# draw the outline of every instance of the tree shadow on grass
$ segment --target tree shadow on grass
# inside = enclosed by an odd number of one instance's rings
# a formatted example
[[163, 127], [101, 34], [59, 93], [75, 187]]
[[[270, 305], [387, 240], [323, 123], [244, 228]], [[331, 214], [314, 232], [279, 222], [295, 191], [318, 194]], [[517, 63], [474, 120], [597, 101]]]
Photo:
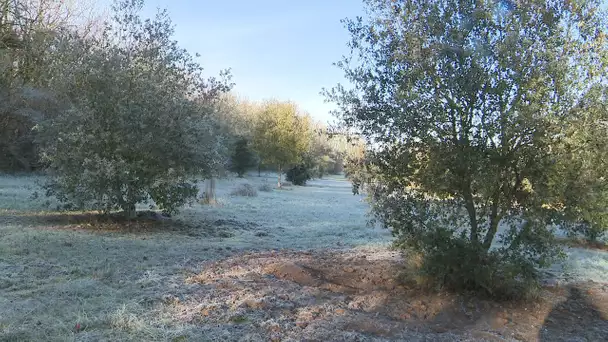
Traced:
[[226, 227], [221, 227], [215, 222], [189, 222], [169, 217], [153, 211], [139, 211], [136, 218], [128, 219], [119, 213], [103, 214], [96, 212], [69, 212], [57, 212], [27, 213], [19, 212], [5, 213], [0, 218], [0, 222], [14, 225], [35, 227], [39, 229], [56, 230], [69, 230], [96, 233], [140, 234], [159, 233], [174, 233], [179, 235], [196, 236], [221, 236]]
[[567, 341], [595, 341], [606, 340], [608, 337], [608, 317], [606, 317], [606, 313], [601, 311], [598, 305], [607, 304], [592, 297], [594, 289], [586, 289], [583, 287], [571, 286], [567, 289], [568, 295], [566, 300], [555, 305], [544, 321], [543, 325], [539, 332], [538, 340], [542, 342]]
[[344, 184], [338, 183], [340, 184], [332, 184], [328, 182], [326, 183], [321, 183], [309, 182], [304, 186], [307, 187], [312, 188], [333, 189], [337, 189], [346, 190], [350, 191], [352, 187], [350, 183]]

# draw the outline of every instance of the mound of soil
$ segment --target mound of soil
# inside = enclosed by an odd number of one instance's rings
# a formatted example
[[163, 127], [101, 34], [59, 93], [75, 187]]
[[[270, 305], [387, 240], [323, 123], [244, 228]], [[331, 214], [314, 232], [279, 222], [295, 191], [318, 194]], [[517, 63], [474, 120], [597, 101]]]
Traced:
[[270, 252], [242, 255], [206, 265], [205, 271], [190, 278], [188, 282], [201, 284], [200, 288], [176, 308], [183, 314], [183, 319], [198, 324], [235, 324], [243, 331], [249, 331], [273, 341], [289, 341], [416, 340], [451, 341], [476, 340], [497, 341], [513, 340], [524, 341], [600, 341], [608, 335], [608, 285], [592, 282], [545, 289], [539, 301], [532, 303], [500, 303], [446, 293], [429, 293], [405, 286], [395, 280], [401, 263], [400, 255], [384, 249], [361, 249], [346, 251], [300, 252]]

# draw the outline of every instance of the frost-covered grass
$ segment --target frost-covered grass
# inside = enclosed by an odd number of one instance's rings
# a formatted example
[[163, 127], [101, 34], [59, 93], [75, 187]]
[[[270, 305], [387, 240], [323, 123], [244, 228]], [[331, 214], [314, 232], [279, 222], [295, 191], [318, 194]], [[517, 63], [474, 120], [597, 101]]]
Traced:
[[[187, 278], [199, 273], [207, 261], [225, 259], [237, 253], [287, 249], [346, 249], [358, 246], [382, 246], [390, 243], [390, 232], [367, 226], [367, 204], [362, 196], [352, 196], [350, 184], [342, 177], [314, 180], [304, 187], [293, 186], [275, 189], [276, 177], [272, 173], [262, 177], [252, 174], [244, 178], [221, 179], [217, 183], [217, 205], [192, 204], [166, 223], [171, 228], [123, 232], [104, 228], [103, 223], [95, 225], [63, 213], [53, 212], [56, 202], [44, 198], [36, 182], [44, 181], [43, 176], [0, 176], [0, 340], [26, 341], [115, 340], [234, 340], [240, 338], [238, 322], [209, 325], [194, 324], [182, 320], [176, 311], [198, 285], [185, 282]], [[569, 250], [569, 260], [555, 268], [566, 278], [575, 280], [586, 279], [608, 282], [608, 253], [574, 248]], [[232, 196], [231, 192], [239, 185], [249, 183], [256, 189], [269, 184], [273, 191], [259, 191], [257, 197]], [[41, 196], [31, 197], [36, 190]], [[254, 335], [249, 340], [258, 340]]]
[[49, 210], [58, 204], [52, 199], [44, 197], [44, 191], [41, 187], [45, 180], [45, 176], [29, 175], [25, 176], [11, 175], [4, 175], [0, 174], [0, 210], [23, 211], [30, 211]]
[[[367, 204], [362, 196], [352, 195], [350, 183], [342, 177], [335, 176], [320, 180], [310, 181], [306, 187], [290, 186], [268, 192], [259, 192], [255, 198], [230, 195], [231, 191], [240, 184], [248, 183], [256, 187], [266, 184], [274, 184], [276, 179], [274, 174], [261, 176], [251, 175], [245, 179], [236, 178], [219, 180], [217, 186], [217, 195], [218, 205], [210, 206], [194, 206], [183, 211], [182, 215], [190, 219], [201, 216], [244, 222], [254, 222], [264, 227], [274, 239], [262, 241], [270, 248], [325, 248], [384, 243], [389, 242], [390, 236], [388, 231], [378, 228], [367, 227]], [[247, 234], [235, 237], [235, 240], [248, 238]]]
[[[598, 282], [608, 283], [608, 251], [593, 249], [588, 249], [577, 247], [569, 247], [564, 244], [564, 251], [566, 255], [566, 259], [551, 266], [547, 271], [550, 273], [550, 277], [563, 283], [573, 283], [590, 280]], [[556, 236], [563, 239], [567, 237], [567, 233], [558, 226], [553, 226], [552, 229]], [[507, 227], [503, 225], [499, 228], [494, 245], [499, 246], [498, 240], [500, 235], [506, 232]]]
[[608, 283], [608, 252], [605, 251], [579, 248], [571, 248], [567, 247], [565, 251], [567, 255], [567, 259], [563, 262], [555, 265], [549, 269], [555, 276], [565, 282], [577, 282], [590, 280], [604, 283]]
[[43, 197], [33, 198], [32, 193], [40, 190], [35, 182], [44, 181], [43, 177], [0, 176], [0, 340], [24, 341], [29, 340], [59, 341], [80, 340], [174, 340], [184, 336], [188, 340], [229, 340], [238, 336], [238, 328], [230, 324], [203, 327], [182, 322], [173, 308], [196, 284], [186, 284], [185, 279], [199, 271], [205, 261], [223, 259], [238, 252], [292, 248], [343, 248], [365, 244], [383, 244], [389, 240], [388, 231], [366, 227], [366, 206], [361, 197], [351, 195], [349, 183], [339, 178], [315, 181], [308, 187], [293, 187], [261, 193], [256, 197], [231, 196], [230, 192], [239, 184], [249, 183], [256, 187], [265, 184], [274, 184], [274, 174], [267, 177], [250, 176], [246, 179], [225, 179], [217, 182], [218, 204], [213, 206], [193, 203], [170, 221], [177, 228], [168, 230], [145, 230], [135, 233], [104, 229], [103, 225], [93, 225], [64, 213], [53, 212], [56, 203]]

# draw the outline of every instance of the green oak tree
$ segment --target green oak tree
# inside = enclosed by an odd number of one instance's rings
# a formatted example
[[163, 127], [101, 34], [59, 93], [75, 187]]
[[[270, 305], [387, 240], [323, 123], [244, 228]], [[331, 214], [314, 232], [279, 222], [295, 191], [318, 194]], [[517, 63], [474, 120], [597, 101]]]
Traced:
[[263, 104], [262, 108], [258, 113], [255, 124], [253, 135], [253, 144], [254, 148], [260, 157], [263, 164], [276, 166], [278, 173], [278, 187], [281, 187], [281, 177], [283, 170], [287, 167], [297, 164], [301, 159], [304, 153], [308, 151], [311, 139], [310, 118], [299, 113], [295, 104], [288, 102], [282, 102], [271, 100]]
[[238, 177], [242, 178], [249, 169], [254, 166], [255, 158], [254, 153], [250, 147], [249, 141], [245, 138], [238, 138], [234, 144], [234, 150], [231, 159], [231, 170], [237, 173]]
[[140, 0], [122, 0], [115, 3], [113, 16], [98, 37], [82, 37], [76, 32], [63, 32], [55, 42], [55, 55], [48, 67], [49, 72], [55, 75], [50, 87], [70, 106], [58, 116], [39, 125], [39, 134], [44, 157], [49, 162], [52, 181], [46, 186], [49, 193], [73, 208], [85, 209], [89, 208], [105, 211], [122, 210], [127, 218], [135, 217], [136, 204], [152, 201], [164, 211], [173, 213], [181, 205], [195, 198], [198, 192], [196, 177], [209, 178], [222, 166], [226, 152], [212, 114], [219, 96], [230, 89], [225, 80], [204, 79], [200, 65], [172, 39], [173, 31], [172, 24], [165, 11], [161, 11], [152, 19], [142, 20], [139, 14], [144, 2]]
[[606, 104], [594, 89], [605, 89], [606, 25], [599, 1], [471, 1], [365, 0], [370, 17], [344, 21], [352, 38], [349, 44], [353, 53], [338, 63], [352, 87], [338, 86], [325, 94], [339, 106], [338, 114], [344, 126], [358, 131], [369, 141], [371, 148], [366, 158], [366, 175], [375, 217], [393, 231], [398, 246], [421, 253], [425, 260], [422, 270], [442, 285], [456, 289], [475, 290], [497, 295], [497, 288], [504, 290], [519, 288], [513, 282], [534, 284], [538, 274], [537, 268], [549, 265], [559, 253], [550, 227], [562, 214], [554, 200], [558, 198], [552, 180], [565, 130], [581, 115], [578, 109], [591, 98]]

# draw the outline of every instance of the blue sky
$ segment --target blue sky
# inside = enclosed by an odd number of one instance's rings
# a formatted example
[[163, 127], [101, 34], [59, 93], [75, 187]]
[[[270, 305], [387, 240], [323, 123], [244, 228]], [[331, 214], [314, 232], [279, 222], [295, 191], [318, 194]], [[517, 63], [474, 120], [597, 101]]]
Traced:
[[323, 87], [331, 87], [343, 80], [343, 72], [332, 64], [349, 52], [346, 44], [349, 38], [348, 33], [339, 20], [347, 17], [351, 18], [363, 14], [362, 0], [310, 0], [304, 1], [282, 0], [235, 0], [225, 1], [203, 0], [147, 0], [143, 16], [148, 17], [153, 15], [158, 7], [168, 9], [176, 28], [176, 38], [185, 49], [202, 54], [200, 61], [210, 75], [216, 75], [221, 69], [232, 68], [235, 93], [253, 100], [272, 98], [294, 101], [317, 120], [331, 121], [332, 117], [328, 113], [334, 105], [324, 103], [324, 97], [319, 93]]

